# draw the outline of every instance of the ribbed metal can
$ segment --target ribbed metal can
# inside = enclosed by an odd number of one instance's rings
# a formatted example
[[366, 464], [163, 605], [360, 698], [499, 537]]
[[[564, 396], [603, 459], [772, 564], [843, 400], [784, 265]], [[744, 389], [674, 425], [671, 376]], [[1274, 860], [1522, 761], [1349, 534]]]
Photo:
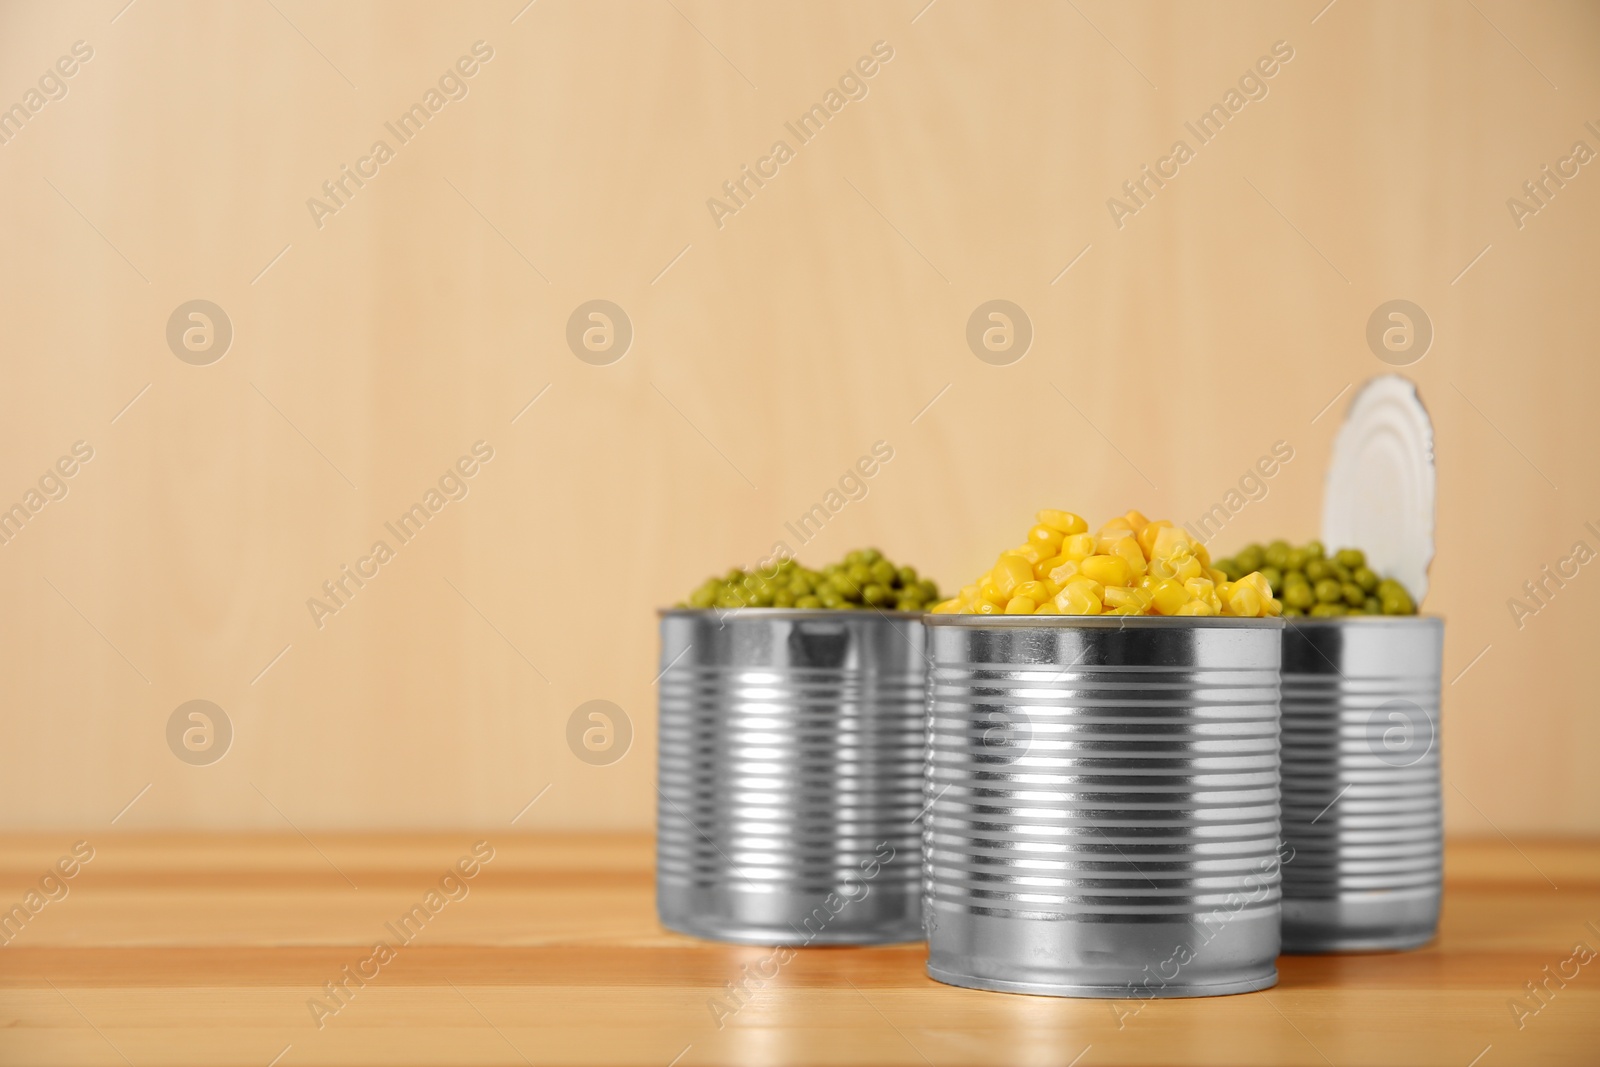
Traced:
[[1414, 947], [1433, 938], [1440, 914], [1442, 874], [1442, 824], [1438, 724], [1441, 690], [1443, 622], [1431, 616], [1292, 619], [1283, 636], [1283, 715], [1284, 837], [1294, 856], [1284, 867], [1284, 952], [1301, 953], [1390, 950]]
[[662, 611], [658, 781], [657, 896], [659, 919], [669, 928], [707, 938], [758, 944], [868, 944], [922, 939], [920, 878], [925, 630], [917, 613], [739, 608], [727, 611]]
[[931, 615], [927, 618], [931, 658], [924, 836], [924, 908], [931, 978], [955, 985], [1017, 993], [1138, 1000], [1245, 992], [1275, 985], [1280, 931], [1279, 814], [1279, 670], [1283, 622], [1275, 619]]

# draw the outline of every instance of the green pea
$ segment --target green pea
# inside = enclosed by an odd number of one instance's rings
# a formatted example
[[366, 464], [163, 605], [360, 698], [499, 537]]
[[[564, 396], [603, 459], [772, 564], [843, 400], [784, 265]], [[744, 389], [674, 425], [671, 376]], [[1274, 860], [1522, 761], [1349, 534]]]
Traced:
[[901, 566], [896, 573], [897, 583], [901, 588], [911, 588], [918, 582], [919, 576], [915, 568], [908, 566]]
[[812, 595], [804, 595], [796, 598], [794, 606], [797, 608], [812, 609], [822, 608], [824, 605], [819, 597]]
[[1280, 571], [1287, 566], [1290, 548], [1285, 542], [1275, 541], [1263, 552], [1263, 560], [1269, 566]]
[[1325, 549], [1323, 544], [1318, 540], [1310, 540], [1302, 547], [1307, 556], [1308, 561], [1314, 559], [1321, 559], [1325, 557]]
[[817, 598], [824, 609], [838, 609], [845, 601], [838, 591], [833, 586], [829, 585], [823, 587], [818, 593]]
[[894, 583], [896, 576], [896, 570], [888, 560], [880, 559], [869, 565], [870, 574], [874, 583], [890, 588]]
[[1283, 568], [1287, 571], [1299, 571], [1303, 570], [1309, 558], [1304, 548], [1290, 548]]
[[1311, 608], [1316, 601], [1316, 596], [1309, 584], [1303, 581], [1287, 585], [1281, 598], [1286, 606], [1302, 610]]
[[1318, 604], [1311, 609], [1309, 614], [1314, 617], [1335, 617], [1347, 614], [1347, 609], [1345, 604], [1326, 602]]
[[895, 609], [899, 611], [914, 612], [919, 612], [923, 611], [923, 603], [920, 599], [913, 597], [901, 597], [896, 600]]
[[934, 603], [941, 599], [938, 588], [936, 583], [928, 579], [924, 579], [917, 583], [917, 588], [920, 593], [920, 598], [926, 603]]
[[1353, 582], [1346, 582], [1341, 585], [1344, 602], [1351, 607], [1359, 607], [1363, 605], [1365, 600], [1365, 595], [1363, 590]]
[[1313, 583], [1331, 577], [1333, 573], [1331, 564], [1324, 559], [1318, 558], [1309, 561], [1305, 568], [1306, 577]]
[[1380, 600], [1376, 597], [1369, 596], [1364, 600], [1363, 607], [1364, 612], [1371, 615], [1377, 615], [1382, 613], [1382, 606]]
[[862, 591], [862, 599], [868, 606], [881, 606], [892, 599], [892, 595], [886, 586], [876, 583], [865, 585]]
[[1402, 588], [1397, 587], [1381, 594], [1379, 598], [1383, 613], [1387, 615], [1408, 615], [1416, 613], [1416, 607], [1409, 594]]
[[1263, 562], [1263, 551], [1261, 546], [1253, 544], [1248, 546], [1235, 555], [1234, 559], [1241, 572], [1241, 576], [1258, 570]]
[[694, 607], [700, 609], [708, 609], [716, 603], [717, 594], [703, 587], [694, 591], [688, 602]]
[[1333, 604], [1342, 601], [1343, 592], [1341, 583], [1332, 578], [1325, 578], [1316, 582], [1314, 589], [1316, 599], [1323, 604]]
[[1301, 609], [1294, 607], [1286, 607], [1282, 611], [1283, 617], [1290, 618], [1303, 617], [1304, 613]]
[[869, 547], [859, 551], [861, 561], [870, 565], [884, 558], [882, 553], [879, 549]]
[[1365, 592], [1370, 593], [1375, 591], [1379, 583], [1379, 579], [1375, 572], [1365, 566], [1361, 566], [1354, 569], [1351, 579]]
[[1267, 581], [1275, 596], [1283, 588], [1284, 582], [1283, 572], [1276, 567], [1270, 565], [1263, 568], [1260, 573]]
[[1346, 548], [1338, 551], [1334, 557], [1336, 562], [1352, 570], [1365, 565], [1366, 561], [1364, 554], [1360, 549]]
[[1331, 564], [1331, 575], [1339, 580], [1342, 584], [1353, 580], [1353, 571], [1348, 567], [1336, 561]]
[[781, 588], [771, 595], [771, 605], [775, 607], [792, 607], [796, 599], [795, 594], [789, 589], [785, 588]]

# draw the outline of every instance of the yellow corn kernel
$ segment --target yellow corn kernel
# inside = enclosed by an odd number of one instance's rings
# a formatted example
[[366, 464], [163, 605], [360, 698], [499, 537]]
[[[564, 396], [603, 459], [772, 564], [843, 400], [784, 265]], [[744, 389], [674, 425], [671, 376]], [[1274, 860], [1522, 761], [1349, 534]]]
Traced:
[[1192, 600], [1178, 608], [1174, 615], [1179, 616], [1185, 616], [1208, 617], [1218, 614], [1209, 604], [1198, 600]]
[[1041, 561], [1054, 554], [1051, 550], [1044, 546], [1028, 543], [1009, 550], [1007, 554], [1018, 555], [1029, 561], [1030, 565]]
[[1033, 545], [1045, 551], [1046, 556], [1053, 555], [1057, 553], [1064, 538], [1064, 534], [1044, 524], [1037, 524], [1030, 529], [1028, 535], [1028, 543]]
[[1172, 523], [1167, 520], [1157, 520], [1146, 523], [1136, 536], [1140, 547], [1147, 559], [1151, 558], [1155, 555], [1154, 548], [1154, 542], [1157, 535], [1162, 529], [1172, 528]]
[[1102, 601], [1095, 591], [1093, 583], [1085, 581], [1075, 581], [1068, 584], [1055, 598], [1054, 603], [1062, 615], [1097, 615], [1102, 613]]
[[1036, 515], [1037, 522], [1054, 530], [1065, 536], [1085, 533], [1088, 528], [1086, 520], [1074, 513], [1052, 509], [1040, 510]]
[[1132, 533], [1137, 536], [1150, 521], [1140, 512], [1136, 509], [1127, 512], [1123, 517], [1128, 524]]
[[1168, 558], [1180, 553], [1193, 555], [1194, 543], [1185, 530], [1169, 527], [1158, 530], [1153, 540], [1153, 555]]
[[1219, 586], [1227, 581], [1226, 574], [1218, 569], [1211, 568], [1207, 571], [1207, 575], [1214, 583]]
[[1132, 608], [1139, 612], [1143, 611], [1145, 603], [1136, 589], [1113, 586], [1106, 586], [1104, 593], [1104, 603], [1107, 609], [1115, 609]]
[[1155, 587], [1162, 579], [1147, 570], [1147, 573], [1138, 580], [1134, 587], [1143, 591], [1153, 593]]
[[1016, 553], [1006, 553], [1001, 555], [991, 573], [994, 586], [1001, 595], [1007, 599], [1014, 595], [1015, 588], [1022, 583], [1033, 580], [1033, 562]]
[[1173, 568], [1173, 577], [1185, 582], [1194, 578], [1199, 578], [1204, 574], [1204, 569], [1196, 558], [1191, 555], [1181, 555], [1169, 558]]
[[1162, 615], [1175, 615], [1180, 608], [1191, 600], [1190, 592], [1180, 583], [1171, 577], [1158, 580], [1150, 591], [1152, 595], [1152, 607], [1155, 612]]
[[1223, 579], [1214, 583], [1218, 597], [1225, 606], [1227, 604], [1235, 587], [1233, 583], [1226, 580], [1224, 575]]
[[1017, 586], [1013, 593], [1013, 597], [1025, 597], [1033, 601], [1036, 605], [1048, 599], [1051, 595], [1047, 587], [1043, 582], [1035, 580], [1023, 583]]
[[1121, 538], [1113, 546], [1113, 554], [1122, 557], [1128, 564], [1134, 580], [1143, 576], [1147, 569], [1147, 560], [1134, 538]]
[[1027, 596], [1014, 596], [1005, 606], [1005, 614], [1012, 615], [1030, 615], [1035, 612], [1036, 602]]
[[1188, 579], [1184, 584], [1185, 588], [1193, 598], [1209, 605], [1217, 613], [1222, 612], [1222, 604], [1216, 592], [1215, 585], [1209, 579], [1201, 577]]
[[1253, 572], [1240, 578], [1236, 585], [1251, 585], [1263, 601], [1273, 599], [1270, 585], [1260, 572]]
[[1080, 561], [1095, 553], [1096, 545], [1096, 538], [1086, 532], [1067, 536], [1063, 544], [1062, 555], [1073, 561]]
[[1033, 567], [1034, 577], [1039, 580], [1045, 579], [1053, 569], [1065, 561], [1065, 557], [1058, 555], [1037, 561]]
[[1212, 561], [1208, 548], [1203, 544], [1196, 541], [1193, 545], [1193, 555], [1201, 562], [1202, 566], [1210, 568]]
[[1083, 574], [1079, 574], [1070, 579], [1063, 585], [1064, 590], [1067, 586], [1080, 585], [1087, 589], [1097, 599], [1103, 600], [1104, 588], [1103, 584]]
[[1267, 617], [1278, 617], [1282, 615], [1283, 609], [1283, 605], [1280, 600], [1273, 598], [1264, 602], [1264, 615]]
[[990, 601], [981, 601], [973, 606], [973, 613], [989, 615], [1003, 613], [1003, 607]]
[[1131, 536], [1134, 532], [1132, 525], [1125, 517], [1117, 517], [1104, 524], [1096, 533], [1097, 538], [1116, 537], [1119, 533]]
[[957, 598], [952, 598], [938, 603], [931, 609], [931, 613], [942, 614], [959, 613], [961, 608], [961, 601]]
[[1121, 540], [1136, 540], [1130, 532], [1119, 530], [1112, 530], [1096, 538], [1096, 553], [1101, 554], [1112, 554], [1115, 544]]
[[1003, 605], [1009, 597], [1000, 590], [992, 577], [987, 576], [978, 588], [976, 600]]
[[1052, 602], [1047, 601], [1038, 605], [1033, 614], [1040, 615], [1054, 615], [1058, 616], [1062, 614], [1059, 608]]
[[1101, 614], [1108, 615], [1126, 616], [1131, 615], [1140, 615], [1144, 613], [1138, 604], [1132, 604], [1116, 608], [1108, 608]]
[[1161, 580], [1172, 579], [1175, 575], [1175, 562], [1169, 558], [1154, 555], [1148, 562], [1147, 573]]
[[979, 584], [976, 583], [962, 587], [960, 591], [960, 598], [964, 600], [973, 600], [977, 598], [979, 594]]
[[1241, 582], [1234, 584], [1226, 603], [1228, 612], [1233, 615], [1243, 617], [1258, 617], [1262, 614], [1263, 602], [1254, 586]]
[[1079, 574], [1081, 570], [1081, 564], [1077, 561], [1065, 559], [1050, 570], [1047, 576], [1050, 581], [1063, 584], [1073, 577]]
[[1094, 555], [1085, 559], [1080, 566], [1081, 573], [1089, 578], [1106, 586], [1129, 586], [1135, 577], [1127, 561], [1119, 555]]

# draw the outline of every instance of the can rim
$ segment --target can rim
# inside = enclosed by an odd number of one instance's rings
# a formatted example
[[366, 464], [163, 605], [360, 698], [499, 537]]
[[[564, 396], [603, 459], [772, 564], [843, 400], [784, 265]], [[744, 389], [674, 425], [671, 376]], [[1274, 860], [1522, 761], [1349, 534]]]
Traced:
[[751, 607], [730, 609], [704, 608], [657, 608], [657, 615], [662, 618], [679, 616], [731, 618], [743, 620], [763, 619], [782, 620], [841, 619], [882, 617], [892, 619], [914, 621], [923, 619], [926, 613], [862, 608], [854, 609], [799, 608], [787, 607]]
[[950, 613], [927, 616], [923, 621], [930, 626], [1063, 629], [1081, 628], [1104, 629], [1171, 629], [1204, 628], [1285, 629], [1285, 620], [1278, 618], [1247, 618], [1224, 616], [1080, 615], [986, 615], [971, 613]]
[[1326, 617], [1302, 616], [1283, 620], [1290, 629], [1331, 628], [1342, 626], [1404, 626], [1422, 623], [1442, 627], [1445, 619], [1439, 615], [1419, 613], [1414, 615], [1375, 616], [1367, 615], [1353, 615]]

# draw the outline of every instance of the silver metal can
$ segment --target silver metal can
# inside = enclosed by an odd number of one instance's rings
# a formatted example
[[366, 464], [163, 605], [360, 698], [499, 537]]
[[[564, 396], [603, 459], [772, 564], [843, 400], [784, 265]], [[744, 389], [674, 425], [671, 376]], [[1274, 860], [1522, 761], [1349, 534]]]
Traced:
[[657, 900], [660, 919], [670, 929], [719, 940], [764, 944], [862, 944], [921, 940], [920, 873], [925, 633], [919, 613], [759, 609], [662, 611], [659, 713]]
[[1273, 986], [1280, 933], [1278, 708], [1282, 621], [1276, 619], [929, 615], [927, 619], [931, 657], [924, 875], [930, 977], [958, 986], [1041, 995], [1143, 999], [1230, 994]]
[[1441, 689], [1443, 622], [1436, 617], [1398, 616], [1290, 620], [1285, 632], [1282, 669], [1284, 837], [1294, 856], [1284, 869], [1284, 952], [1303, 953], [1407, 949], [1434, 937], [1440, 912], [1442, 873], [1442, 828], [1440, 766], [1437, 736]]

